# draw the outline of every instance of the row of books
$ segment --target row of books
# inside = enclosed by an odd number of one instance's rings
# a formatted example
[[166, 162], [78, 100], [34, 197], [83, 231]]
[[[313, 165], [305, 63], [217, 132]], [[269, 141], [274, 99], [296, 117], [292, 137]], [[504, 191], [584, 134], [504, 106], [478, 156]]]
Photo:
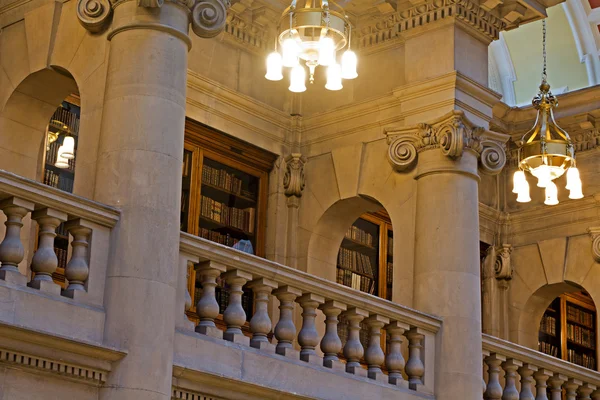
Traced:
[[587, 368], [595, 370], [596, 368], [596, 362], [595, 357], [584, 354], [580, 354], [573, 350], [568, 350], [568, 361]]
[[549, 343], [541, 341], [540, 343], [539, 341], [539, 351], [546, 354], [556, 357], [558, 357], [558, 347]]
[[65, 176], [61, 176], [61, 175], [53, 171], [46, 169], [44, 173], [43, 183], [50, 186], [60, 189], [64, 191], [72, 193], [73, 191], [73, 179]]
[[567, 304], [567, 319], [571, 321], [579, 323], [587, 326], [593, 328], [594, 321], [593, 314], [574, 307]]
[[54, 247], [54, 251], [58, 259], [58, 268], [65, 268], [67, 264], [68, 251], [65, 249], [58, 247]]
[[393, 282], [393, 263], [391, 262], [387, 262], [386, 279], [386, 283], [388, 286], [392, 286]]
[[545, 315], [542, 318], [540, 326], [540, 331], [544, 332], [545, 333], [556, 336], [556, 318], [551, 316]]
[[375, 280], [368, 277], [356, 274], [349, 270], [337, 269], [337, 277], [336, 281], [341, 284], [366, 293], [374, 294], [375, 288]]
[[225, 203], [221, 203], [207, 196], [201, 196], [201, 216], [212, 220], [241, 230], [253, 234], [255, 229], [255, 208], [251, 208], [241, 209], [227, 206]]
[[232, 247], [240, 241], [232, 237], [228, 234], [222, 234], [218, 232], [213, 231], [206, 228], [200, 228], [199, 236], [206, 239], [210, 240], [214, 242]]
[[338, 265], [343, 268], [349, 269], [356, 272], [363, 274], [369, 275], [371, 277], [375, 277], [375, 272], [371, 263], [370, 257], [357, 251], [351, 250], [341, 247], [338, 254]]
[[[46, 164], [54, 165], [56, 162], [58, 154], [58, 151], [61, 145], [58, 140], [51, 143], [46, 153]], [[74, 173], [75, 165], [75, 159], [68, 160], [69, 167], [64, 169]]]
[[345, 236], [348, 238], [366, 245], [373, 247], [373, 235], [353, 225], [347, 230]]
[[214, 168], [204, 164], [202, 167], [202, 182], [208, 184], [215, 186], [236, 194], [241, 194], [242, 190], [242, 180], [238, 178], [233, 174], [228, 173], [226, 170]]
[[80, 118], [77, 114], [73, 113], [62, 107], [59, 107], [55, 112], [51, 118], [51, 125], [52, 125], [62, 130], [66, 130], [76, 136], [78, 134], [80, 122]]
[[571, 324], [567, 324], [567, 339], [578, 344], [585, 346], [589, 348], [595, 348], [595, 336], [593, 331]]
[[393, 237], [389, 237], [388, 235], [388, 246], [387, 251], [389, 256], [393, 256]]

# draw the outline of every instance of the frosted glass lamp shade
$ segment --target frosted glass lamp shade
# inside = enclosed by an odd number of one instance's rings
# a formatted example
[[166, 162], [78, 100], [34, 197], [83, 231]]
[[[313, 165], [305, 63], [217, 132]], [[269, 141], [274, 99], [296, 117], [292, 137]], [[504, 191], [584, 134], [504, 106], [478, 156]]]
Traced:
[[528, 183], [525, 179], [520, 183], [519, 188], [519, 190], [517, 198], [517, 202], [524, 203], [530, 202], [531, 201], [530, 192], [530, 188]]
[[299, 49], [298, 45], [294, 39], [289, 37], [283, 41], [282, 46], [282, 54], [283, 52], [282, 61], [282, 65], [286, 67], [293, 67], [299, 64], [298, 58], [299, 54]]
[[344, 87], [342, 85], [341, 66], [338, 64], [333, 64], [328, 67], [327, 72], [327, 81], [325, 87], [326, 89], [334, 91], [340, 90]]
[[570, 188], [569, 190], [570, 190], [569, 198], [572, 199], [580, 199], [584, 197], [582, 191], [582, 187], [581, 183], [577, 184], [573, 184]]
[[545, 199], [544, 204], [549, 205], [556, 205], [559, 203], [558, 198], [557, 200], [558, 191], [557, 187], [555, 183], [551, 181], [549, 181], [546, 186], [545, 189]]
[[290, 83], [289, 90], [296, 93], [300, 93], [306, 91], [306, 83], [305, 85], [306, 77], [306, 72], [304, 68], [300, 65], [296, 65], [296, 66], [292, 68], [290, 75]]
[[572, 167], [567, 170], [566, 176], [567, 180], [566, 189], [568, 190], [572, 190], [572, 188], [577, 186], [577, 185], [581, 186], [581, 184], [580, 175], [578, 170], [576, 167]]
[[75, 142], [73, 137], [71, 136], [66, 136], [63, 141], [63, 145], [59, 148], [58, 156], [68, 160], [70, 159], [74, 159], [75, 157], [74, 152], [74, 148]]
[[335, 44], [332, 38], [328, 37], [320, 38], [319, 45], [319, 53], [318, 64], [324, 66], [329, 66], [335, 63]]
[[512, 192], [517, 194], [520, 193], [522, 187], [524, 186], [522, 182], [527, 183], [524, 171], [520, 170], [518, 170], [514, 173], [513, 178], [513, 188]]
[[357, 56], [352, 50], [348, 50], [343, 53], [341, 62], [342, 76], [343, 79], [353, 79], [358, 76], [357, 71]]
[[267, 80], [276, 81], [283, 79], [282, 70], [282, 58], [279, 52], [274, 52], [268, 55], [267, 62], [267, 69], [265, 77]]
[[57, 159], [54, 165], [58, 168], [60, 168], [64, 169], [69, 167], [69, 164], [67, 159], [62, 156], [64, 152], [64, 146], [60, 146], [58, 151], [57, 158]]

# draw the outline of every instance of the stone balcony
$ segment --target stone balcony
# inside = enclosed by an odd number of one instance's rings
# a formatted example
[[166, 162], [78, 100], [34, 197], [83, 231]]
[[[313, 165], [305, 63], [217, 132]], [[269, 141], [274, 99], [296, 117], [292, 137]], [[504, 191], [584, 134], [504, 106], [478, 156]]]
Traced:
[[[436, 399], [435, 376], [440, 332], [443, 326], [441, 319], [300, 271], [181, 232], [177, 286], [176, 322], [173, 349], [173, 398], [180, 399], [428, 399]], [[96, 399], [115, 363], [127, 356], [127, 348], [112, 348], [104, 339], [105, 307], [104, 291], [108, 272], [111, 243], [118, 228], [119, 210], [28, 180], [0, 170], [0, 206], [6, 218], [6, 229], [0, 233], [0, 338], [0, 367], [7, 371], [2, 389], [5, 393], [28, 392], [32, 374], [46, 378], [43, 398], [59, 398], [65, 384], [84, 387], [76, 399]], [[564, 389], [568, 400], [600, 399], [600, 374], [509, 342], [483, 335], [484, 399], [525, 399], [558, 400]], [[56, 228], [62, 222], [70, 234], [69, 261], [65, 270], [66, 284], [60, 288], [50, 278], [58, 263], [52, 247]], [[187, 288], [187, 267], [192, 263], [203, 286], [196, 310], [201, 323], [196, 327], [185, 317], [191, 301]], [[226, 330], [217, 329], [214, 322], [219, 311], [214, 292], [218, 276], [228, 282], [229, 300], [223, 316]], [[254, 292], [255, 310], [249, 324], [251, 336], [243, 335], [241, 328], [247, 320], [241, 305], [241, 288], [245, 284]], [[342, 315], [349, 324], [347, 338], [339, 338], [337, 326]], [[359, 339], [359, 322], [371, 332], [364, 348]], [[544, 395], [547, 385], [552, 389], [552, 398]]]

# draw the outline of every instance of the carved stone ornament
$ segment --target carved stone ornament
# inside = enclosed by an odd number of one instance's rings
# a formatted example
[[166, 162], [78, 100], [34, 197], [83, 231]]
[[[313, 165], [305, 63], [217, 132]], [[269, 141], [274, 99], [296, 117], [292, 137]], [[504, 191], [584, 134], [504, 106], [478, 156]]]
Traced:
[[298, 198], [302, 196], [302, 192], [305, 186], [305, 181], [304, 166], [307, 161], [305, 157], [298, 153], [293, 153], [285, 158], [286, 166], [286, 170], [284, 176], [284, 183], [285, 195], [288, 197], [294, 196]]
[[592, 240], [592, 253], [593, 257], [596, 262], [600, 263], [600, 227], [591, 227], [587, 230]]
[[[230, 0], [166, 0], [177, 3], [190, 9], [192, 29], [197, 36], [204, 38], [211, 38], [216, 36], [225, 29], [227, 15], [227, 11], [230, 6]], [[104, 30], [109, 24], [112, 13], [112, 8], [117, 1], [133, 1], [131, 0], [78, 0], [77, 7], [77, 13], [80, 23], [89, 31], [93, 33], [98, 33]], [[159, 8], [163, 6], [165, 0], [136, 0], [139, 7], [154, 8]]]
[[419, 152], [431, 149], [438, 148], [445, 155], [454, 159], [461, 157], [466, 149], [473, 151], [479, 155], [480, 169], [484, 172], [490, 174], [496, 174], [500, 172], [506, 163], [506, 155], [500, 134], [488, 131], [481, 127], [477, 127], [467, 120], [462, 111], [453, 111], [429, 124], [423, 123], [419, 124], [415, 127], [387, 131], [389, 147], [388, 152], [388, 158], [394, 169], [399, 172], [410, 170], [415, 166]]
[[511, 263], [510, 255], [512, 251], [512, 246], [509, 244], [503, 244], [501, 247], [496, 249], [496, 259], [494, 269], [496, 279], [501, 280], [508, 280], [512, 279], [513, 271]]

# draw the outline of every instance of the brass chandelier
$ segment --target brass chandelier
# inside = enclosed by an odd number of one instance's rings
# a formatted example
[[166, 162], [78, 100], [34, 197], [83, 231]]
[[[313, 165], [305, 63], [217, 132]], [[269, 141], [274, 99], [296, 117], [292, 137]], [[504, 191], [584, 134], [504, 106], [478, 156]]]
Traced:
[[569, 199], [579, 199], [583, 197], [582, 186], [578, 169], [576, 168], [574, 147], [572, 141], [567, 132], [558, 126], [554, 119], [553, 110], [558, 104], [556, 97], [551, 93], [546, 74], [546, 21], [543, 19], [543, 63], [542, 82], [539, 87], [540, 91], [534, 98], [532, 103], [537, 110], [537, 117], [533, 128], [527, 132], [517, 144], [519, 146], [518, 153], [518, 168], [513, 177], [513, 193], [517, 194], [517, 201], [523, 203], [531, 201], [528, 184], [525, 173], [527, 171], [537, 178], [537, 187], [545, 188], [545, 205], [558, 205], [558, 188], [553, 181], [566, 173], [567, 180], [566, 189], [570, 191]]
[[[314, 83], [314, 74], [317, 66], [327, 67], [327, 78], [326, 89], [335, 91], [343, 88], [342, 79], [353, 79], [358, 76], [356, 71], [357, 63], [356, 54], [350, 50], [351, 40], [351, 25], [342, 8], [328, 0], [302, 0], [302, 5], [297, 4], [297, 0], [292, 0], [291, 4], [282, 14], [275, 43], [275, 51], [267, 57], [267, 66], [266, 79], [276, 81], [283, 79], [282, 67], [290, 67], [290, 91], [298, 93], [306, 91], [306, 70], [301, 64], [301, 59], [309, 69], [310, 83]], [[336, 53], [346, 48], [341, 58], [341, 64], [337, 64]], [[281, 50], [281, 54], [278, 50], [278, 43]]]

